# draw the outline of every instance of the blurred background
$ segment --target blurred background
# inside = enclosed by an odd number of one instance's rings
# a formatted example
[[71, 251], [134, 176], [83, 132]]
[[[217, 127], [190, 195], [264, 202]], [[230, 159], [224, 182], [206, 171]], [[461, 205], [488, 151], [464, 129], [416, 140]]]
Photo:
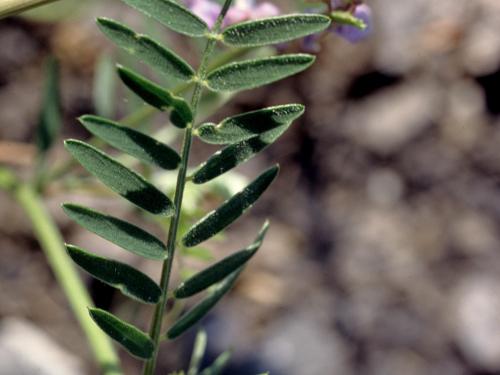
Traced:
[[[307, 72], [265, 88], [216, 99], [229, 102], [222, 110], [204, 115], [215, 122], [228, 115], [272, 105], [295, 102], [307, 104], [307, 111], [276, 144], [242, 167], [225, 182], [226, 190], [237, 188], [276, 161], [283, 166], [278, 180], [246, 217], [231, 227], [224, 237], [206, 245], [217, 258], [248, 244], [266, 217], [271, 218], [271, 230], [264, 245], [234, 290], [202, 323], [209, 333], [208, 363], [223, 350], [234, 348], [228, 375], [252, 375], [269, 369], [272, 375], [500, 375], [500, 2], [496, 0], [370, 0], [375, 19], [374, 36], [354, 46], [330, 33], [322, 38], [317, 63]], [[63, 123], [61, 139], [90, 137], [74, 118], [86, 113], [101, 113], [119, 119], [143, 106], [110, 77], [114, 61], [136, 64], [105, 40], [93, 23], [97, 15], [118, 18], [169, 43], [194, 65], [199, 47], [173, 35], [116, 1], [63, 1], [24, 16], [0, 20], [0, 164], [11, 166], [27, 178], [35, 171], [33, 142], [42, 100], [44, 63], [49, 55], [60, 61]], [[0, 191], [0, 374], [96, 374], [89, 349], [24, 215], [8, 195]], [[47, 188], [45, 201], [60, 226], [66, 241], [131, 263], [157, 278], [159, 265], [136, 259], [71, 223], [61, 212], [60, 202], [76, 201], [140, 223], [144, 219], [75, 168]], [[104, 285], [83, 275], [97, 304], [146, 329], [152, 309], [135, 305]], [[194, 334], [163, 346], [159, 374], [187, 367]], [[201, 197], [191, 198], [193, 218], [218, 204], [210, 191]], [[215, 149], [196, 141], [192, 167], [207, 158]], [[63, 164], [68, 158], [59, 140], [50, 154], [50, 165]], [[160, 115], [147, 120], [151, 130], [161, 129], [167, 118]], [[140, 363], [123, 354], [128, 374], [136, 374]], [[188, 256], [184, 267], [198, 269], [208, 264]], [[175, 129], [160, 134], [172, 144], [179, 145]], [[276, 1], [284, 12], [297, 8], [295, 2]], [[157, 183], [171, 184], [173, 175], [157, 175]], [[293, 44], [281, 48], [298, 52], [300, 45]], [[34, 373], [26, 363], [42, 363]], [[151, 230], [162, 236], [161, 230], [151, 222]]]

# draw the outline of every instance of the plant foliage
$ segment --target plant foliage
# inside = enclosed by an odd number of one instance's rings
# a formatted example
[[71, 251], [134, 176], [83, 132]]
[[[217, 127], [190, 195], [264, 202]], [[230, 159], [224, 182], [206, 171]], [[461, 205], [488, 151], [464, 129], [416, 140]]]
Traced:
[[[141, 272], [128, 265], [96, 255], [73, 245], [67, 245], [68, 254], [80, 267], [94, 277], [116, 288], [137, 301], [156, 305], [149, 335], [104, 310], [91, 309], [90, 314], [99, 327], [134, 356], [146, 360], [144, 374], [153, 374], [161, 337], [174, 339], [199, 322], [234, 285], [245, 266], [261, 246], [269, 226], [266, 221], [252, 245], [217, 262], [169, 290], [169, 278], [178, 237], [182, 238], [182, 246], [191, 248], [212, 237], [233, 223], [257, 201], [278, 175], [279, 167], [274, 166], [261, 173], [254, 181], [204, 217], [186, 231], [180, 225], [184, 187], [188, 183], [202, 184], [219, 176], [245, 162], [274, 142], [305, 111], [301, 104], [287, 104], [261, 109], [224, 119], [218, 124], [196, 124], [196, 115], [203, 89], [219, 92], [247, 90], [274, 82], [305, 70], [314, 62], [314, 56], [305, 54], [289, 54], [228, 63], [208, 71], [208, 60], [217, 43], [232, 47], [251, 47], [285, 42], [327, 29], [331, 19], [321, 15], [297, 14], [241, 23], [222, 29], [222, 20], [232, 1], [226, 0], [216, 25], [210, 30], [205, 22], [177, 2], [169, 0], [122, 0], [127, 4], [178, 33], [206, 40], [207, 47], [197, 72], [179, 55], [150, 36], [139, 34], [114, 19], [99, 18], [97, 22], [103, 33], [116, 45], [145, 63], [171, 81], [194, 86], [193, 97], [189, 105], [186, 99], [128, 68], [118, 66], [117, 73], [124, 84], [143, 101], [161, 111], [170, 111], [170, 121], [184, 133], [183, 149], [178, 152], [150, 136], [103, 117], [87, 115], [80, 118], [81, 125], [110, 146], [142, 162], [167, 170], [178, 170], [175, 196], [171, 199], [144, 177], [97, 148], [81, 141], [66, 140], [66, 148], [84, 168], [112, 190], [139, 208], [152, 214], [171, 217], [169, 234], [166, 244], [145, 230], [116, 217], [74, 204], [63, 204], [64, 211], [71, 219], [90, 231], [139, 256], [163, 262], [163, 276], [159, 285]], [[184, 299], [206, 291], [206, 295], [196, 305], [186, 312], [164, 332], [161, 324], [167, 298]], [[193, 136], [207, 143], [225, 146], [187, 176], [188, 160]], [[216, 374], [226, 365], [229, 356], [226, 352], [208, 368], [198, 373], [199, 360], [192, 365], [189, 374]], [[204, 351], [201, 337], [198, 349]]]

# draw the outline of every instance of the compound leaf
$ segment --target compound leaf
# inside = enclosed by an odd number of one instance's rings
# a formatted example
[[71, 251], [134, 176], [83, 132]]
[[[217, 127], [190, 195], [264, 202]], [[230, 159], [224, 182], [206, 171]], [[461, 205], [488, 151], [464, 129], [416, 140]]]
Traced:
[[188, 81], [192, 79], [195, 74], [193, 70], [183, 59], [167, 48], [145, 35], [135, 33], [133, 30], [118, 22], [107, 18], [100, 18], [96, 21], [101, 30], [111, 41], [124, 50], [140, 59], [169, 78], [174, 78], [184, 81]]
[[288, 123], [241, 142], [230, 145], [219, 151], [214, 154], [194, 172], [190, 179], [196, 184], [201, 184], [209, 181], [217, 177], [243, 163], [247, 161], [276, 141], [289, 127], [291, 123]]
[[228, 64], [217, 69], [208, 74], [207, 79], [207, 84], [209, 88], [215, 91], [234, 91], [250, 89], [265, 85], [282, 79], [300, 72], [312, 65], [315, 60], [314, 56], [307, 54], [289, 54], [284, 55], [252, 60], [248, 60], [241, 62], [236, 62]]
[[248, 47], [253, 47], [281, 43], [289, 41], [322, 31], [329, 27], [331, 22], [329, 18], [323, 15], [315, 14], [294, 14], [244, 22], [233, 25], [225, 29], [222, 34], [223, 42], [231, 46]]
[[177, 168], [180, 162], [180, 156], [175, 151], [165, 144], [158, 141], [151, 137], [133, 129], [123, 126], [117, 123], [98, 116], [88, 115], [78, 118], [82, 125], [90, 132], [103, 140], [112, 146], [124, 152], [133, 156], [142, 161], [159, 167], [168, 170], [173, 170]]
[[234, 285], [239, 275], [244, 269], [240, 268], [228, 276], [221, 282], [200, 302], [189, 311], [178, 319], [171, 328], [167, 331], [167, 338], [173, 339], [179, 336], [195, 324], [205, 316]]
[[109, 336], [121, 345], [131, 354], [142, 359], [148, 359], [152, 357], [155, 347], [153, 342], [149, 336], [134, 326], [118, 318], [112, 314], [103, 310], [95, 308], [89, 308], [90, 315], [97, 325]]
[[142, 302], [149, 304], [155, 304], [160, 300], [161, 290], [158, 285], [145, 274], [126, 264], [92, 254], [82, 249], [72, 245], [66, 245], [67, 251], [74, 262], [84, 270], [94, 277], [107, 284], [118, 289], [125, 295]]
[[153, 18], [162, 24], [179, 33], [195, 37], [201, 37], [206, 35], [209, 31], [207, 24], [203, 20], [181, 5], [173, 1], [167, 0], [122, 0], [127, 4], [140, 11], [148, 16]]
[[153, 214], [160, 214], [168, 216], [173, 214], [174, 208], [172, 203], [169, 198], [141, 176], [121, 164], [103, 152], [83, 142], [75, 140], [67, 140], [64, 145], [70, 153], [78, 160], [81, 165], [100, 180], [107, 186], [125, 198], [139, 207]]
[[131, 90], [148, 104], [162, 111], [169, 109], [173, 110], [171, 118], [173, 124], [180, 128], [184, 128], [193, 121], [193, 115], [191, 109], [184, 99], [175, 95], [152, 82], [141, 75], [131, 70], [119, 65], [118, 68], [118, 73], [121, 79], [127, 87]]
[[263, 241], [269, 227], [269, 223], [266, 221], [254, 242], [246, 248], [227, 257], [208, 268], [196, 274], [181, 284], [174, 292], [175, 297], [179, 299], [191, 297], [197, 293], [208, 288], [214, 284], [222, 280], [227, 276], [247, 263], [259, 249]]
[[78, 205], [66, 203], [62, 206], [65, 213], [73, 220], [84, 228], [113, 243], [135, 254], [149, 259], [158, 260], [164, 260], [167, 256], [167, 249], [159, 239], [140, 228], [117, 218]]
[[186, 235], [182, 238], [183, 244], [187, 247], [193, 247], [210, 238], [224, 229], [232, 223], [244, 213], [255, 203], [274, 180], [279, 172], [279, 167], [276, 165], [265, 171], [246, 187], [241, 191], [225, 202], [217, 209], [209, 213], [191, 228]]
[[218, 124], [212, 124], [210, 123], [204, 124], [197, 129], [197, 135], [205, 142], [211, 144], [230, 144], [243, 141], [285, 124], [289, 124], [304, 113], [304, 106], [299, 104], [289, 104], [266, 108], [241, 114], [239, 115], [227, 118]]

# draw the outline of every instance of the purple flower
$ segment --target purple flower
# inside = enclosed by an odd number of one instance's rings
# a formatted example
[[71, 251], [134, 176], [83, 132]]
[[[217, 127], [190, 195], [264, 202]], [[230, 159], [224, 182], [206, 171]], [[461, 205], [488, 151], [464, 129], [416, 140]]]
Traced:
[[[373, 29], [372, 13], [371, 9], [368, 5], [364, 4], [360, 4], [355, 7], [353, 14], [356, 18], [363, 20], [366, 25], [365, 29], [360, 29], [354, 26], [346, 25], [340, 25], [334, 26], [332, 30], [340, 36], [352, 43], [358, 42], [368, 37], [372, 33]], [[332, 0], [337, 1], [339, 0]]]
[[[235, 0], [234, 5], [229, 8], [224, 24], [228, 25], [248, 20], [264, 18], [279, 15], [279, 8], [269, 2], [265, 2], [258, 4], [253, 0]], [[219, 14], [221, 9], [220, 5], [210, 0], [186, 0], [186, 4], [189, 9], [205, 21], [209, 27], [213, 27]]]

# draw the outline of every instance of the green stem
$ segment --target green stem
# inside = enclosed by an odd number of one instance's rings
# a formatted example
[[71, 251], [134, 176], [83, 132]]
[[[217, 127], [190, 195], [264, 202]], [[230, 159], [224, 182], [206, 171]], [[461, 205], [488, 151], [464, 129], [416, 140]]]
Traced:
[[57, 0], [2, 0], [0, 3], [0, 19], [6, 17], [11, 16], [24, 11], [50, 3]]
[[87, 309], [93, 305], [92, 301], [73, 264], [66, 252], [61, 235], [56, 225], [44, 206], [41, 198], [33, 187], [29, 184], [20, 182], [9, 170], [1, 168], [0, 173], [0, 188], [9, 191], [25, 212], [32, 224], [34, 233], [42, 248], [59, 284], [62, 288], [77, 320], [85, 334], [95, 357], [101, 368], [103, 375], [117, 375], [124, 374], [121, 370], [118, 357], [108, 337], [97, 327], [88, 314]]
[[[217, 39], [214, 37], [209, 39], [205, 48], [197, 74], [197, 78], [191, 102], [191, 108], [193, 112], [193, 123], [189, 124], [186, 128], [183, 141], [181, 165], [179, 169], [174, 197], [175, 212], [171, 220], [171, 224], [168, 231], [167, 246], [168, 256], [163, 265], [160, 286], [163, 292], [159, 302], [156, 306], [150, 330], [150, 336], [155, 345], [155, 350], [151, 359], [146, 362], [143, 371], [143, 375], [153, 375], [155, 371], [159, 347], [163, 317], [168, 297], [168, 291], [175, 250], [176, 243], [181, 214], [181, 210], [186, 182], [186, 178], [193, 134], [193, 124], [196, 118], [197, 111], [203, 89], [202, 83], [206, 76], [209, 59], [216, 45]], [[226, 0], [220, 14], [212, 31], [215, 34], [219, 33], [221, 28], [222, 22], [231, 4], [232, 0]]]

